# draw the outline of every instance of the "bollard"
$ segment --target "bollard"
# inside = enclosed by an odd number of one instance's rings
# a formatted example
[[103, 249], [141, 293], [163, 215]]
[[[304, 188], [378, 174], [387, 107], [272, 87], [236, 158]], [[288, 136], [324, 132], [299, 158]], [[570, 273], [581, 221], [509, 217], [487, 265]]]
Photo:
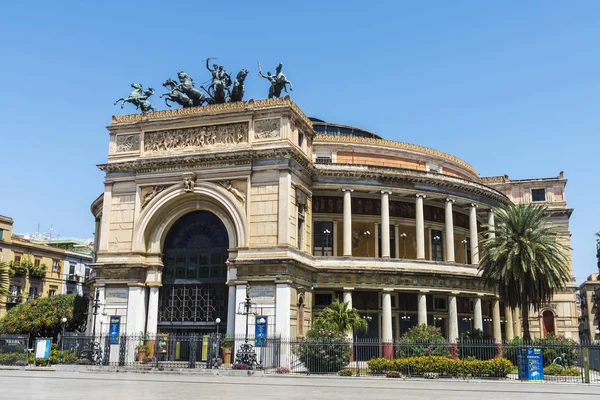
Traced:
[[585, 383], [590, 383], [589, 359], [589, 349], [590, 348], [587, 347], [583, 348], [583, 357], [584, 375], [584, 379]]

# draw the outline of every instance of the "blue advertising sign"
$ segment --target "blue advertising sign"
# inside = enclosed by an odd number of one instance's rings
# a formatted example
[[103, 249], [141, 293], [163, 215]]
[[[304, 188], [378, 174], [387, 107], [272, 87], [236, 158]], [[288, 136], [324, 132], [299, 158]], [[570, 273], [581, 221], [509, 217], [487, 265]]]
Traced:
[[527, 381], [544, 381], [544, 376], [543, 365], [542, 348], [538, 347], [518, 347], [518, 361], [519, 379]]
[[267, 325], [268, 317], [264, 316], [257, 316], [255, 324], [255, 347], [266, 347], [267, 331]]
[[110, 344], [119, 344], [120, 326], [120, 316], [111, 316], [110, 319], [109, 333], [110, 339]]
[[50, 357], [51, 343], [52, 339], [50, 338], [38, 338], [37, 340], [36, 338], [35, 357], [37, 359], [49, 359]]

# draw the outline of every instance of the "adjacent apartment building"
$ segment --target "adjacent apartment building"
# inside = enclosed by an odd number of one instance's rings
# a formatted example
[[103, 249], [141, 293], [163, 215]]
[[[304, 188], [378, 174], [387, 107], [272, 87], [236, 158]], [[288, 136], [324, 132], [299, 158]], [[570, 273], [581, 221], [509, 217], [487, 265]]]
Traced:
[[0, 298], [0, 318], [11, 308], [23, 302], [40, 297], [68, 293], [84, 295], [85, 279], [89, 274], [89, 265], [92, 261], [91, 255], [71, 251], [45, 243], [33, 241], [13, 234], [13, 218], [0, 215], [0, 262], [8, 263], [10, 278], [9, 296]]

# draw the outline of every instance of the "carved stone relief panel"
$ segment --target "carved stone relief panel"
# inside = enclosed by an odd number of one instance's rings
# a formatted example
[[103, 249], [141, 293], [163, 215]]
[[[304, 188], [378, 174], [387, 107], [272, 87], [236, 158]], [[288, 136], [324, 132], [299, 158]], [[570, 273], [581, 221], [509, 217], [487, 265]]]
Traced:
[[235, 181], [227, 180], [225, 181], [220, 181], [217, 183], [226, 189], [233, 194], [236, 199], [244, 206], [246, 199], [246, 181]]
[[116, 140], [117, 149], [116, 150], [117, 153], [135, 151], [139, 151], [140, 147], [140, 134], [120, 134], [122, 135], [117, 135]]
[[271, 119], [266, 119], [258, 120], [254, 122], [254, 138], [259, 140], [262, 139], [267, 139], [276, 138], [280, 137], [280, 132], [281, 122], [279, 118], [273, 118]]
[[247, 122], [231, 124], [215, 125], [150, 132], [145, 133], [144, 142], [144, 152], [157, 152], [190, 148], [207, 148], [225, 145], [230, 146], [249, 142], [248, 137], [249, 126]]
[[155, 185], [155, 186], [144, 188], [142, 190], [142, 201], [141, 208], [143, 209], [148, 203], [168, 186], [169, 185]]

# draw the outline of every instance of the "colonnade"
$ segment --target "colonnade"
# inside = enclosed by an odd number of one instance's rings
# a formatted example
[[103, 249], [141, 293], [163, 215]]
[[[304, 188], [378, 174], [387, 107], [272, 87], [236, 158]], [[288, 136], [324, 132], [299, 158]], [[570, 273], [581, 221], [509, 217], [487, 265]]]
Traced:
[[[351, 205], [353, 189], [349, 188], [342, 188], [343, 196], [343, 257], [352, 257], [352, 212]], [[424, 204], [425, 194], [417, 193], [415, 197], [416, 255], [417, 260], [425, 260], [425, 233]], [[381, 258], [390, 258], [390, 230], [389, 197], [393, 192], [386, 190], [381, 190]], [[445, 227], [444, 231], [445, 241], [445, 262], [455, 263], [455, 256], [453, 211], [454, 199], [445, 198]], [[477, 206], [474, 202], [469, 207], [469, 229], [471, 260], [472, 265], [479, 265], [477, 217]], [[395, 247], [397, 257], [399, 252], [399, 233], [396, 225], [395, 236], [396, 240]], [[487, 223], [493, 226], [494, 220], [493, 214], [490, 210]]]

